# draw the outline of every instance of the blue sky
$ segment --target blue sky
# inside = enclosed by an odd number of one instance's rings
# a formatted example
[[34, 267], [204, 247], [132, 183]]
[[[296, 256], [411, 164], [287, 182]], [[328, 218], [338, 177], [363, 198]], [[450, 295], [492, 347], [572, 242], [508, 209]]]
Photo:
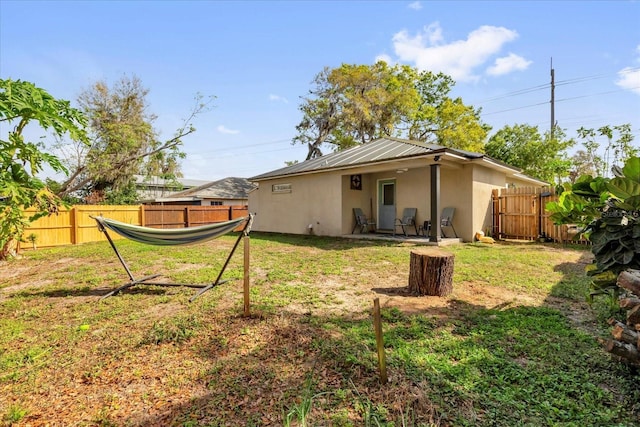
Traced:
[[216, 96], [215, 108], [195, 121], [197, 132], [184, 139], [187, 156], [181, 167], [186, 178], [214, 180], [230, 176], [248, 177], [282, 167], [287, 160], [304, 160], [307, 147], [290, 145], [300, 118], [300, 98], [312, 88], [311, 81], [325, 66], [336, 67], [343, 63], [371, 64], [380, 59], [452, 75], [457, 82], [452, 94], [483, 110], [482, 120], [497, 130], [507, 124], [524, 123], [539, 126], [542, 131], [550, 128], [550, 58], [555, 70], [555, 116], [559, 126], [575, 137], [575, 128], [631, 123], [636, 144], [640, 144], [640, 1], [415, 1], [226, 1], [0, 1], [0, 77], [32, 81], [56, 97], [74, 101], [80, 92], [99, 79], [111, 84], [124, 75], [137, 75], [150, 90], [148, 98], [152, 112], [159, 116], [155, 124], [162, 137], [170, 138], [190, 109], [196, 93]]

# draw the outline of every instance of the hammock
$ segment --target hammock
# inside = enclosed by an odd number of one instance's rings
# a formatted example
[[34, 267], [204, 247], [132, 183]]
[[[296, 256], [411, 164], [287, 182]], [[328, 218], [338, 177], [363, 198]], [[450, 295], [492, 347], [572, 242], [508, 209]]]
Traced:
[[186, 245], [213, 239], [228, 233], [240, 225], [239, 224], [247, 220], [246, 217], [224, 222], [195, 227], [172, 229], [161, 229], [144, 227], [121, 222], [111, 219], [100, 217], [93, 217], [103, 228], [107, 228], [126, 238], [140, 243], [163, 246], [178, 245]]
[[[99, 216], [91, 216], [96, 222], [99, 230], [104, 233], [111, 246], [131, 280], [101, 297], [103, 299], [118, 293], [123, 290], [138, 284], [145, 284], [157, 286], [179, 286], [192, 287], [201, 289], [189, 300], [192, 301], [206, 291], [218, 285], [227, 282], [220, 280], [241, 239], [249, 235], [254, 215], [247, 216], [229, 221], [200, 226], [175, 229], [157, 229], [129, 224]], [[149, 275], [136, 280], [119, 252], [107, 230], [110, 230], [126, 238], [140, 243], [161, 246], [186, 245], [213, 239], [228, 233], [240, 226], [245, 221], [245, 225], [226, 260], [215, 281], [209, 284], [184, 284], [149, 282], [153, 279], [160, 276], [160, 274]]]

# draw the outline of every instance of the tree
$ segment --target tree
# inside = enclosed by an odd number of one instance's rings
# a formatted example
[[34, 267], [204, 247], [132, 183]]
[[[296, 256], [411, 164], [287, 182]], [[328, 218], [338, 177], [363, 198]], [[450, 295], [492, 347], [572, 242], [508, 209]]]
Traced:
[[444, 99], [436, 109], [436, 115], [432, 125], [435, 143], [442, 146], [476, 152], [484, 152], [485, 141], [490, 128], [488, 125], [481, 123], [480, 116], [480, 111], [463, 104], [460, 98], [454, 99]]
[[64, 196], [81, 191], [85, 196], [94, 193], [93, 197], [111, 192], [123, 192], [123, 195], [114, 195], [113, 200], [125, 198], [134, 176], [141, 173], [155, 175], [168, 179], [179, 176], [179, 160], [185, 157], [181, 150], [182, 138], [195, 131], [192, 122], [195, 117], [208, 109], [211, 101], [203, 102], [201, 96], [196, 96], [196, 104], [185, 121], [172, 138], [165, 141], [159, 140], [157, 132], [153, 126], [156, 116], [150, 113], [146, 97], [150, 91], [143, 87], [140, 79], [135, 76], [131, 78], [123, 77], [110, 88], [105, 82], [98, 81], [90, 88], [83, 91], [78, 98], [81, 110], [89, 117], [91, 144], [87, 146], [64, 143], [57, 144], [63, 154], [72, 175], [61, 185], [59, 195]]
[[594, 156], [594, 154], [587, 150], [579, 150], [570, 158], [571, 166], [568, 177], [571, 183], [575, 183], [577, 179], [584, 175], [594, 176], [598, 174], [599, 169], [599, 157]]
[[[606, 125], [597, 129], [580, 127], [577, 131], [578, 136], [585, 148], [586, 155], [592, 162], [596, 170], [593, 175], [607, 176], [611, 166], [624, 164], [627, 159], [640, 154], [639, 149], [632, 144], [634, 137], [632, 133], [630, 124], [623, 124], [614, 126]], [[607, 142], [603, 149], [598, 139], [599, 138], [605, 137]]]
[[[0, 139], [0, 259], [4, 259], [14, 250], [14, 245], [21, 240], [26, 226], [39, 217], [58, 212], [62, 202], [37, 176], [47, 164], [56, 172], [67, 172], [57, 157], [43, 151], [43, 143], [27, 141], [24, 133], [28, 125], [37, 123], [42, 130], [50, 131], [59, 136], [66, 135], [80, 144], [88, 144], [85, 128], [87, 120], [81, 111], [71, 107], [69, 101], [55, 99], [49, 93], [29, 82], [9, 79], [0, 79], [0, 123], [9, 125], [8, 135], [6, 139]], [[35, 207], [35, 214], [25, 218], [24, 210]]]
[[321, 148], [325, 143], [338, 151], [359, 144], [363, 144], [380, 137], [404, 137], [451, 147], [478, 151], [482, 148], [488, 128], [480, 123], [479, 112], [463, 104], [461, 100], [448, 98], [448, 94], [455, 81], [442, 73], [420, 72], [409, 66], [390, 66], [383, 61], [372, 65], [351, 65], [345, 64], [333, 69], [326, 68], [314, 78], [315, 87], [299, 107], [304, 116], [296, 128], [298, 132], [293, 143], [307, 144], [309, 149], [306, 160], [322, 156]]
[[526, 174], [548, 182], [554, 182], [567, 176], [571, 163], [565, 151], [576, 143], [572, 139], [568, 139], [561, 129], [554, 129], [553, 138], [549, 131], [542, 136], [537, 127], [525, 124], [516, 124], [512, 126], [508, 125], [496, 132], [489, 140], [485, 146], [485, 153], [492, 158], [502, 161], [507, 164], [521, 168]]

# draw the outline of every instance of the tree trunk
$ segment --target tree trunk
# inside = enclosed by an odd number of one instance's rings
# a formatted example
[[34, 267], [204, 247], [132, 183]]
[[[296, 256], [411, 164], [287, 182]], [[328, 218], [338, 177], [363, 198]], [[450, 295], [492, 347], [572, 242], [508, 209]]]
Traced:
[[631, 292], [637, 296], [640, 296], [640, 270], [633, 270], [629, 269], [620, 273], [617, 279], [617, 285]]
[[409, 286], [409, 292], [415, 295], [444, 296], [448, 295], [452, 292], [453, 288], [454, 256], [453, 254], [431, 249], [411, 250], [410, 259]]
[[634, 297], [627, 297], [629, 298], [624, 298], [620, 299], [619, 304], [620, 307], [626, 309], [631, 309], [636, 306], [640, 305], [640, 298]]
[[611, 333], [616, 340], [635, 345], [637, 345], [640, 335], [637, 331], [633, 330], [623, 323], [618, 321], [614, 319], [610, 319], [609, 324], [614, 327]]
[[616, 356], [623, 361], [640, 367], [640, 270], [633, 270], [629, 269], [619, 274], [617, 281], [617, 285], [630, 293], [627, 297], [620, 299], [619, 303], [620, 307], [627, 310], [626, 317], [626, 324], [610, 318], [609, 323], [613, 328], [611, 332], [613, 339], [605, 340], [599, 339], [605, 350]]

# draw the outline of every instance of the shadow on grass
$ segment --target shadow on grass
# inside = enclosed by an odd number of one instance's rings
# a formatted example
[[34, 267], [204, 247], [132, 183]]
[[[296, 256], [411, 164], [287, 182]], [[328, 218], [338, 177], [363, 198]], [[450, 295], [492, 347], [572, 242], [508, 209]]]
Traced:
[[[50, 298], [84, 297], [91, 296], [101, 297], [114, 289], [110, 288], [91, 288], [84, 287], [80, 288], [66, 288], [43, 291], [32, 291], [26, 290], [13, 293], [6, 296], [6, 298], [13, 298], [17, 297], [22, 298], [30, 298], [39, 297]], [[136, 295], [140, 294], [145, 295], [163, 295], [168, 293], [166, 289], [162, 289], [157, 287], [139, 286], [127, 289], [118, 294], [114, 295], [109, 298], [116, 298], [121, 294], [127, 294]]]
[[379, 240], [353, 239], [334, 237], [329, 237], [310, 235], [306, 236], [275, 233], [259, 232], [253, 232], [250, 234], [252, 241], [260, 240], [282, 244], [305, 247], [311, 247], [326, 250], [349, 250], [354, 248], [375, 246], [376, 247], [389, 247], [396, 246], [404, 242], [401, 236], [394, 240]]
[[562, 313], [550, 307], [505, 306], [488, 308], [454, 300], [446, 310], [455, 310], [456, 316], [442, 319], [443, 308], [426, 309], [422, 314], [407, 314], [395, 308], [382, 310], [383, 328], [390, 383], [381, 387], [378, 377], [375, 336], [370, 316], [366, 312], [354, 317], [302, 315], [290, 312], [259, 318], [226, 317], [209, 338], [197, 344], [197, 354], [208, 361], [199, 380], [206, 388], [206, 393], [188, 402], [171, 406], [164, 414], [134, 420], [139, 425], [189, 425], [190, 420], [197, 420], [197, 425], [281, 425], [285, 416], [307, 401], [314, 409], [305, 421], [310, 425], [368, 425], [374, 419], [381, 425], [454, 425], [458, 426], [565, 425], [633, 425], [638, 421], [640, 392], [634, 387], [639, 378], [624, 366], [614, 363], [596, 347], [594, 338], [574, 326]]

